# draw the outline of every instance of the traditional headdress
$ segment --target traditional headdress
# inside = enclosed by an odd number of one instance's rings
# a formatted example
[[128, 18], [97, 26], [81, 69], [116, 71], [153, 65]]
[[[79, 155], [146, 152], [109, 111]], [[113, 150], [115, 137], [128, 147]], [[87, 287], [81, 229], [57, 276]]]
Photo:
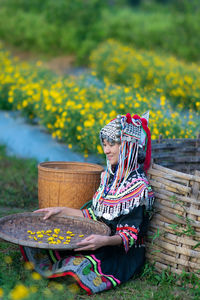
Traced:
[[147, 210], [152, 207], [153, 199], [153, 193], [145, 174], [138, 161], [138, 158], [140, 150], [144, 152], [144, 157], [143, 161], [144, 165], [144, 170], [148, 170], [150, 164], [151, 154], [151, 141], [150, 132], [148, 128], [148, 122], [149, 114], [148, 112], [140, 117], [137, 115], [131, 116], [129, 113], [125, 116], [118, 116], [103, 128], [100, 130], [100, 139], [102, 144], [104, 139], [105, 139], [111, 143], [120, 143], [120, 148], [118, 165], [114, 167], [110, 165], [109, 160], [107, 160], [107, 167], [106, 171], [102, 173], [100, 186], [93, 198], [93, 210], [96, 216], [100, 218], [102, 217], [108, 220], [112, 220], [122, 214], [127, 214], [136, 207], [144, 204]]
[[[115, 171], [115, 179], [113, 183], [113, 187], [117, 190], [120, 185], [125, 182], [127, 178], [131, 171], [137, 170], [138, 166], [138, 155], [141, 150], [144, 154], [144, 170], [147, 171], [150, 165], [151, 157], [151, 137], [149, 127], [148, 129], [149, 112], [147, 112], [141, 116], [135, 115], [134, 114], [132, 118], [129, 112], [126, 116], [118, 115], [116, 119], [110, 121], [105, 127], [101, 129], [100, 134], [100, 140], [102, 144], [104, 139], [111, 143], [120, 143], [120, 151], [118, 165]], [[107, 171], [112, 174], [113, 172], [112, 166], [111, 166], [109, 161], [107, 159]]]

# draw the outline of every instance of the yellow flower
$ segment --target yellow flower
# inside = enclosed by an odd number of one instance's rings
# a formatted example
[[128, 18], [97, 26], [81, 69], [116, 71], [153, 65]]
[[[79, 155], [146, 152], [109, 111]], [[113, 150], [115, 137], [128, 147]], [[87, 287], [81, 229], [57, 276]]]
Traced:
[[22, 103], [22, 107], [24, 107], [24, 108], [28, 106], [28, 101], [26, 100], [25, 99]]
[[31, 294], [32, 293], [36, 293], [38, 289], [36, 286], [31, 286], [30, 289]]
[[13, 103], [14, 98], [13, 97], [9, 97], [8, 100], [9, 103]]
[[29, 291], [23, 284], [20, 284], [16, 285], [14, 289], [11, 291], [10, 295], [11, 299], [15, 300], [22, 299], [28, 296], [29, 295]]
[[12, 262], [12, 258], [9, 256], [5, 256], [4, 259], [7, 264], [11, 264]]
[[80, 126], [78, 126], [76, 127], [77, 131], [82, 131], [82, 127]]
[[137, 101], [136, 103], [135, 101], [134, 106], [136, 108], [140, 107], [140, 105]]
[[86, 120], [84, 123], [84, 127], [92, 127], [94, 123], [93, 120]]
[[161, 106], [164, 106], [165, 105], [166, 97], [165, 96], [161, 96], [160, 101]]
[[71, 149], [72, 148], [72, 144], [68, 144], [68, 148]]
[[36, 66], [40, 67], [42, 64], [42, 62], [41, 61], [37, 61], [36, 64]]
[[64, 289], [63, 285], [59, 283], [54, 282], [56, 283], [54, 283], [54, 288], [60, 291]]
[[170, 133], [168, 130], [167, 130], [165, 133], [167, 137]]
[[28, 270], [33, 270], [34, 268], [34, 264], [31, 262], [25, 262], [25, 268]]
[[40, 280], [41, 279], [41, 275], [39, 273], [35, 272], [32, 273], [32, 278], [35, 280]]
[[130, 90], [127, 86], [125, 89], [124, 87], [124, 92], [127, 93], [131, 92], [130, 91]]
[[3, 296], [4, 293], [2, 288], [0, 288], [0, 297], [4, 297]]
[[79, 286], [75, 283], [74, 283], [70, 285], [68, 285], [68, 287], [69, 291], [74, 294], [77, 294], [80, 290]]
[[101, 145], [97, 145], [97, 149], [98, 153], [103, 154], [103, 150]]

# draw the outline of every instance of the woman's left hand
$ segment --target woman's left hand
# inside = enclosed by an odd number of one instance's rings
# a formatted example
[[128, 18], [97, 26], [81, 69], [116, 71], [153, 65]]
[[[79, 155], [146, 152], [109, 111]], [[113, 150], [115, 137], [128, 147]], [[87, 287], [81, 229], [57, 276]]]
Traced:
[[73, 250], [77, 251], [80, 251], [95, 250], [103, 246], [106, 246], [108, 242], [108, 236], [96, 235], [90, 235], [90, 236], [81, 241], [82, 242], [77, 243], [77, 246], [81, 246], [78, 248]]

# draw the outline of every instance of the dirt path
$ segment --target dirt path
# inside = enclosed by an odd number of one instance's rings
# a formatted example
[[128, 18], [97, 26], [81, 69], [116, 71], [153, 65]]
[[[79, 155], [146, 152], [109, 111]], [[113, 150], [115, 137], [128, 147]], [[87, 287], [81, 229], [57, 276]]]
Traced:
[[46, 68], [54, 72], [59, 75], [61, 75], [71, 73], [74, 68], [78, 69], [74, 67], [75, 61], [75, 56], [71, 55], [66, 55], [56, 56], [54, 57], [40, 53], [33, 53], [29, 51], [24, 51], [17, 48], [6, 45], [6, 49], [10, 52], [12, 56], [20, 58], [18, 59], [23, 62], [23, 61], [35, 64], [39, 61], [43, 63], [41, 64]]

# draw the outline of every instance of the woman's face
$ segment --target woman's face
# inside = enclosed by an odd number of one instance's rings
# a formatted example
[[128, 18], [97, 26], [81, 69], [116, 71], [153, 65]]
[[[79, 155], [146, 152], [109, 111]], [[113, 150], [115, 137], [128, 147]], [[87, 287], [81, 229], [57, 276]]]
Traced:
[[103, 141], [103, 150], [106, 155], [106, 156], [109, 161], [111, 165], [116, 165], [118, 163], [119, 155], [119, 151], [120, 145], [116, 143], [113, 144], [108, 142], [105, 138]]

